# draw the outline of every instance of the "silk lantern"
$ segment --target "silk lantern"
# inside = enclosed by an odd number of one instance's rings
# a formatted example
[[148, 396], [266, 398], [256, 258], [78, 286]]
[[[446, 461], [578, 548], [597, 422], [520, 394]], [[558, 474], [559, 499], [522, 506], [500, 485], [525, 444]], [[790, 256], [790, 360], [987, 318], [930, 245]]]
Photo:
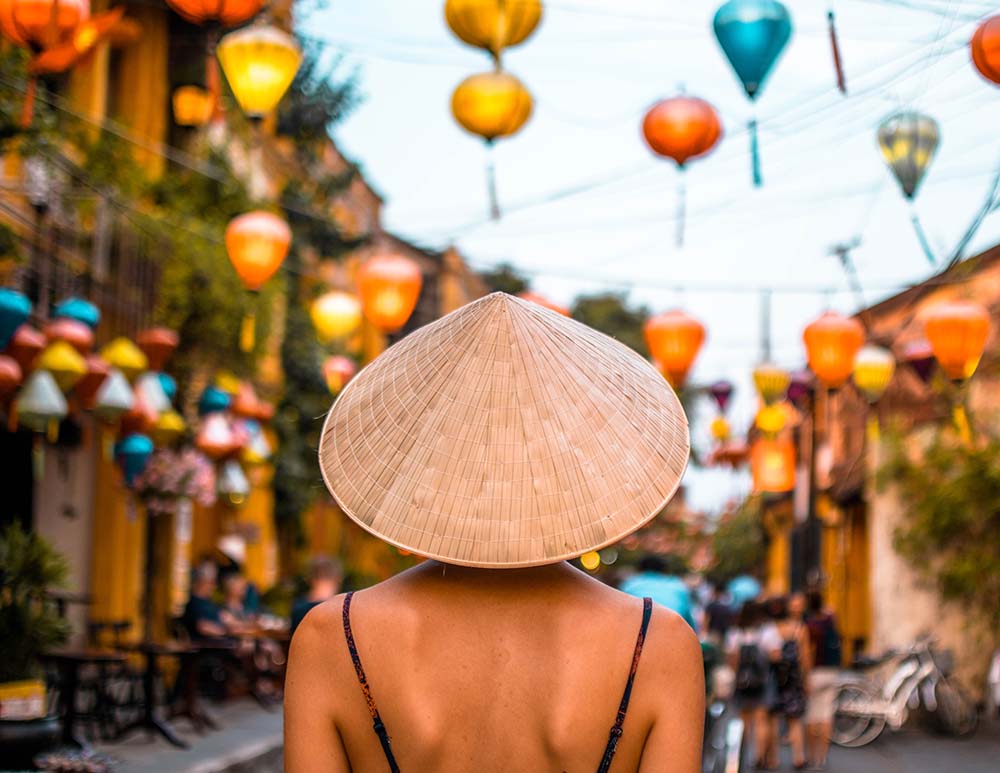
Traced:
[[33, 307], [27, 296], [13, 289], [0, 287], [0, 349], [6, 348], [18, 328], [27, 321]]
[[788, 371], [773, 363], [763, 363], [754, 368], [752, 375], [755, 387], [763, 401], [767, 404], [771, 404], [785, 396], [790, 384], [791, 377]]
[[224, 411], [229, 409], [232, 403], [232, 396], [215, 386], [208, 386], [203, 391], [199, 398], [198, 407], [198, 412], [201, 417], [210, 414]]
[[720, 412], [724, 413], [727, 407], [734, 390], [732, 383], [728, 381], [723, 380], [712, 383], [708, 389], [709, 393], [715, 401]]
[[18, 385], [22, 382], [23, 374], [20, 365], [12, 357], [0, 354], [0, 400], [4, 400], [16, 391]]
[[120, 417], [120, 427], [122, 434], [136, 433], [141, 434], [147, 434], [154, 428], [160, 414], [155, 408], [138, 389], [133, 390], [134, 398], [132, 407]]
[[162, 371], [169, 358], [179, 345], [179, 337], [176, 331], [163, 327], [155, 327], [138, 332], [136, 342], [141, 351], [146, 355], [149, 369], [153, 371]]
[[223, 464], [218, 478], [217, 491], [226, 501], [233, 505], [240, 505], [245, 501], [251, 490], [250, 484], [239, 462], [234, 459], [230, 459]]
[[903, 354], [903, 359], [910, 367], [925, 386], [929, 384], [934, 373], [936, 361], [932, 347], [926, 340], [913, 341], [904, 347]]
[[755, 417], [755, 425], [760, 431], [770, 435], [775, 435], [781, 432], [787, 424], [789, 416], [789, 407], [786, 403], [773, 403], [775, 404], [766, 405], [759, 409]]
[[924, 331], [937, 361], [950, 380], [961, 383], [971, 377], [977, 368], [984, 349], [990, 326], [989, 314], [980, 304], [964, 301], [956, 301], [933, 306], [923, 317]]
[[995, 84], [1000, 84], [1000, 15], [995, 15], [986, 19], [979, 24], [970, 42], [970, 51], [973, 64], [979, 73], [986, 79]]
[[195, 439], [196, 447], [211, 458], [218, 460], [232, 453], [237, 447], [233, 432], [229, 422], [223, 414], [218, 412], [213, 412], [203, 417]]
[[828, 389], [836, 389], [843, 385], [851, 375], [856, 354], [864, 343], [865, 337], [864, 327], [856, 320], [833, 311], [827, 311], [804, 329], [803, 338], [806, 348], [809, 367], [824, 386]]
[[177, 384], [175, 379], [167, 373], [160, 371], [157, 375], [161, 383], [161, 387], [172, 404], [177, 395]]
[[889, 116], [880, 124], [877, 134], [878, 142], [886, 162], [895, 177], [907, 199], [913, 199], [935, 154], [940, 138], [940, 133], [937, 122], [931, 117], [912, 111], [902, 111]]
[[869, 403], [875, 403], [882, 397], [891, 382], [896, 366], [895, 358], [889, 350], [882, 347], [870, 345], [861, 348], [855, 359], [852, 376], [856, 387]]
[[731, 432], [731, 428], [729, 423], [725, 417], [720, 415], [715, 417], [710, 424], [710, 432], [713, 439], [721, 443], [729, 439]]
[[760, 438], [753, 443], [750, 454], [751, 473], [754, 491], [761, 493], [786, 493], [794, 490], [796, 467], [795, 447], [791, 439]]
[[184, 85], [175, 89], [172, 95], [172, 109], [175, 123], [179, 126], [186, 127], [197, 127], [206, 124], [211, 118], [215, 108], [213, 95], [206, 90], [194, 85]]
[[111, 367], [105, 379], [95, 394], [91, 410], [98, 419], [109, 424], [116, 422], [133, 408], [135, 403], [135, 397], [132, 389], [123, 373], [116, 368]]
[[131, 487], [140, 474], [144, 471], [154, 450], [154, 443], [148, 436], [138, 433], [130, 433], [114, 445], [114, 457], [121, 469], [126, 485]]
[[145, 354], [130, 340], [124, 337], [118, 337], [102, 348], [101, 355], [112, 367], [117, 369], [131, 381], [135, 379], [148, 368], [148, 360]]
[[171, 409], [171, 401], [164, 390], [158, 374], [152, 371], [147, 371], [137, 378], [135, 388], [137, 393], [141, 395], [143, 399], [151, 409], [158, 416], [162, 413]]
[[339, 290], [332, 290], [321, 295], [312, 302], [310, 309], [310, 317], [320, 339], [325, 342], [347, 338], [356, 332], [360, 325], [362, 317], [361, 303], [355, 295]]
[[14, 403], [18, 421], [33, 431], [47, 432], [49, 440], [53, 442], [57, 439], [58, 423], [68, 414], [68, 404], [52, 374], [42, 369], [37, 369], [28, 378], [16, 397]]
[[668, 381], [675, 390], [682, 386], [704, 342], [705, 336], [705, 327], [691, 316], [680, 310], [672, 310], [657, 315], [649, 319], [644, 326], [644, 334], [648, 348], [653, 358], [659, 365]]
[[168, 0], [168, 4], [182, 17], [193, 24], [202, 25], [210, 22], [218, 24], [224, 27], [231, 27], [245, 22], [254, 17], [263, 8], [264, 0]]
[[151, 436], [155, 444], [162, 447], [168, 447], [173, 445], [185, 435], [187, 425], [183, 417], [176, 411], [171, 409], [161, 413], [151, 431]]
[[384, 333], [393, 333], [402, 328], [411, 315], [419, 298], [422, 282], [422, 275], [416, 262], [402, 255], [382, 254], [370, 258], [357, 271], [357, 280], [363, 313], [372, 325]]
[[228, 34], [220, 40], [217, 49], [217, 56], [234, 95], [241, 108], [250, 119], [258, 121], [274, 110], [290, 86], [301, 63], [302, 55], [299, 46], [293, 37], [278, 28], [266, 23], [257, 23]]
[[94, 339], [94, 332], [87, 324], [71, 318], [58, 318], [49, 322], [44, 329], [44, 334], [49, 341], [63, 341], [72, 346], [81, 355], [87, 355], [93, 347]]
[[93, 330], [98, 326], [101, 316], [100, 311], [94, 304], [79, 297], [71, 297], [63, 300], [55, 305], [52, 316], [57, 319], [66, 318], [75, 320], [84, 323]]
[[79, 398], [84, 408], [89, 409], [93, 407], [98, 392], [110, 373], [110, 366], [103, 358], [96, 354], [89, 354], [85, 359], [86, 373], [75, 385], [74, 392]]
[[42, 332], [26, 324], [17, 328], [8, 344], [7, 349], [8, 354], [16, 360], [25, 373], [29, 372], [34, 366], [38, 356], [46, 346], [47, 340]]
[[255, 417], [257, 413], [259, 400], [252, 384], [248, 380], [241, 383], [236, 395], [232, 400], [231, 409], [234, 415], [245, 419]]
[[323, 375], [329, 390], [332, 395], [338, 394], [354, 376], [357, 372], [357, 365], [347, 357], [339, 356], [330, 356], [323, 364]]
[[48, 345], [39, 357], [36, 366], [49, 372], [63, 393], [68, 393], [79, 380], [84, 377], [87, 371], [85, 360], [67, 341], [56, 341]]
[[541, 19], [543, 11], [541, 0], [446, 0], [444, 12], [447, 25], [460, 40], [470, 46], [482, 49], [490, 53], [498, 63], [502, 52], [505, 48], [518, 45], [532, 35]]

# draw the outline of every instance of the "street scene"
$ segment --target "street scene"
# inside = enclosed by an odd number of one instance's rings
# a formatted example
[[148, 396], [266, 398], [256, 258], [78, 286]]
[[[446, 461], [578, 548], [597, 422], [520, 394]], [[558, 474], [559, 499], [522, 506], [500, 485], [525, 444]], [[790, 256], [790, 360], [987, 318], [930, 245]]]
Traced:
[[1000, 4], [976, 0], [220, 0], [0, 0], [0, 771], [88, 771], [93, 773], [570, 770], [744, 773], [761, 770], [983, 773], [1000, 769], [1000, 48]]

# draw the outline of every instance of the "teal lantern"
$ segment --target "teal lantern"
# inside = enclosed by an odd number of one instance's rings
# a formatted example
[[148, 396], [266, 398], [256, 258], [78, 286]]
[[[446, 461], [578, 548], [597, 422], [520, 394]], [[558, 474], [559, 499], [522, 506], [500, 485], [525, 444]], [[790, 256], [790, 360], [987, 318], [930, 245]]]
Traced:
[[114, 447], [114, 456], [122, 471], [126, 483], [130, 488], [136, 479], [144, 470], [154, 450], [153, 441], [145, 435], [134, 433], [123, 437]]
[[6, 348], [17, 328], [26, 321], [31, 313], [32, 305], [29, 299], [23, 294], [9, 288], [0, 288], [0, 349]]
[[175, 379], [165, 372], [157, 372], [157, 376], [160, 382], [161, 387], [171, 403], [176, 399], [177, 389], [177, 384]]
[[81, 298], [71, 297], [60, 302], [53, 308], [53, 317], [74, 319], [87, 325], [93, 330], [98, 326], [100, 319], [100, 311], [95, 305]]
[[198, 411], [201, 416], [213, 413], [227, 410], [231, 405], [232, 399], [231, 395], [215, 386], [208, 386], [201, 394], [198, 405]]
[[[750, 100], [755, 101], [774, 65], [791, 37], [792, 28], [791, 17], [783, 4], [777, 0], [729, 0], [717, 10], [713, 23], [714, 32], [721, 47]], [[755, 116], [749, 123], [754, 186], [759, 186], [761, 182], [757, 134], [757, 122]]]

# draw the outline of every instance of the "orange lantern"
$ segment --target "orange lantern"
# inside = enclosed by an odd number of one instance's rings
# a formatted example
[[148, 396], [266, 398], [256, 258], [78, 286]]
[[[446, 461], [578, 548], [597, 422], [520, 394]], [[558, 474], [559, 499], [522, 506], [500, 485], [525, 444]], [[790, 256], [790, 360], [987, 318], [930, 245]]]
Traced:
[[161, 371], [169, 358], [179, 344], [179, 336], [175, 331], [164, 327], [156, 327], [138, 332], [136, 339], [138, 346], [147, 358], [149, 368], [154, 371]]
[[168, 0], [168, 4], [181, 16], [191, 23], [200, 25], [209, 22], [216, 22], [225, 27], [235, 26], [249, 20], [259, 12], [264, 4], [264, 0]]
[[[226, 249], [231, 262], [247, 290], [255, 294], [277, 271], [286, 257], [291, 241], [291, 231], [284, 219], [265, 211], [252, 211], [236, 217], [229, 223], [225, 235]], [[254, 312], [252, 307], [243, 320], [240, 336], [240, 347], [244, 352], [252, 351], [254, 344]]]
[[988, 80], [996, 84], [1000, 84], [1000, 14], [985, 19], [979, 26], [971, 39], [970, 46], [971, 57], [974, 65], [980, 74]]
[[838, 389], [851, 375], [856, 354], [864, 343], [865, 332], [863, 327], [857, 320], [829, 310], [805, 328], [803, 338], [806, 348], [809, 367], [820, 381], [829, 389]]
[[178, 126], [189, 127], [195, 127], [204, 125], [211, 119], [214, 108], [214, 100], [211, 93], [197, 86], [191, 85], [184, 85], [175, 89], [172, 95], [172, 104], [174, 119]]
[[25, 374], [31, 371], [38, 356], [46, 346], [47, 340], [42, 332], [26, 324], [22, 324], [15, 331], [7, 347], [7, 353], [15, 359]]
[[422, 275], [416, 262], [404, 256], [386, 254], [375, 256], [364, 263], [358, 271], [357, 280], [364, 315], [375, 327], [385, 333], [395, 332], [402, 328], [411, 315], [418, 300], [422, 284]]
[[231, 406], [233, 414], [242, 418], [256, 418], [258, 410], [259, 399], [252, 383], [248, 381], [243, 381], [240, 384]]
[[750, 455], [751, 471], [754, 491], [762, 493], [784, 493], [793, 491], [795, 484], [796, 460], [795, 447], [790, 439], [781, 439], [761, 438], [753, 444]]
[[951, 380], [959, 382], [966, 380], [975, 372], [983, 352], [990, 325], [989, 315], [983, 307], [971, 302], [958, 301], [939, 305], [931, 309], [924, 316], [924, 330], [934, 355], [942, 369]]
[[672, 310], [657, 315], [649, 319], [644, 326], [644, 334], [650, 353], [659, 365], [668, 381], [674, 389], [679, 389], [683, 384], [703, 344], [705, 337], [705, 327], [691, 316], [680, 310]]
[[30, 48], [36, 53], [58, 44], [68, 38], [90, 14], [90, 0], [0, 0], [0, 32], [9, 40], [17, 45]]
[[539, 294], [530, 291], [526, 291], [518, 294], [518, 297], [549, 309], [567, 317], [571, 316], [569, 309], [554, 302]]

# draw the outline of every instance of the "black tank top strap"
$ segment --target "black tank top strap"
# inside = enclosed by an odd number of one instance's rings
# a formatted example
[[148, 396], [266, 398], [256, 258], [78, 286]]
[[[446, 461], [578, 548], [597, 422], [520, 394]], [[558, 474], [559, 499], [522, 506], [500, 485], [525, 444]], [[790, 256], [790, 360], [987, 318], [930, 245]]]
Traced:
[[602, 760], [598, 769], [598, 773], [608, 773], [618, 745], [623, 732], [623, 726], [628, 709], [635, 677], [643, 648], [652, 612], [652, 599], [646, 596], [643, 600], [643, 611], [641, 627], [635, 645], [630, 670], [615, 722], [611, 730]]
[[353, 636], [350, 620], [350, 607], [352, 598], [354, 594], [353, 591], [346, 594], [343, 604], [343, 624], [346, 641], [356, 674], [367, 704], [370, 715], [373, 721], [373, 727], [387, 760], [391, 773], [399, 773], [399, 768], [394, 757], [391, 747], [390, 738], [378, 710], [370, 689]]

